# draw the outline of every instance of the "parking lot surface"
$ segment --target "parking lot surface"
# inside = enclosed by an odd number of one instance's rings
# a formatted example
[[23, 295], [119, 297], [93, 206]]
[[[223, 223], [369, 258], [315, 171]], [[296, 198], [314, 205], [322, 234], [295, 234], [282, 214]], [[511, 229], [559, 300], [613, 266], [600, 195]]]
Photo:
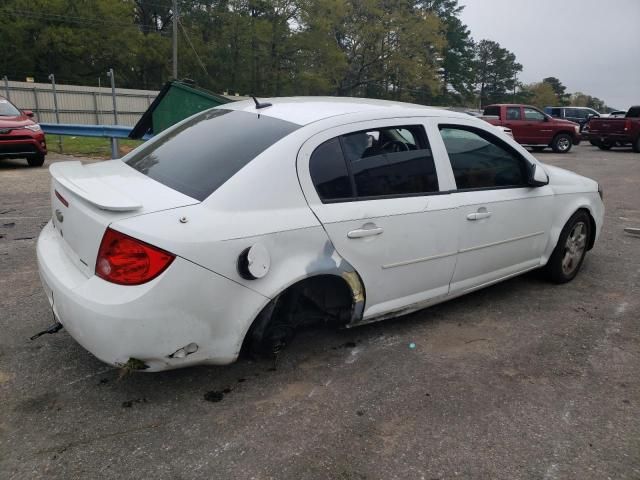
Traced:
[[[29, 337], [53, 322], [38, 276], [35, 251], [37, 234], [50, 217], [48, 169], [28, 169], [24, 161], [0, 161], [0, 472], [0, 479], [144, 478], [165, 479], [599, 479], [640, 479], [640, 238], [624, 233], [623, 227], [640, 225], [640, 156], [628, 150], [603, 152], [584, 143], [566, 155], [536, 154], [543, 161], [595, 178], [604, 188], [606, 211], [604, 231], [575, 281], [562, 286], [549, 284], [535, 272], [402, 318], [345, 331], [314, 330], [302, 333], [277, 361], [243, 359], [227, 367], [199, 367], [161, 373], [123, 376], [82, 349], [65, 331], [30, 342]], [[51, 154], [46, 162], [71, 159]]]

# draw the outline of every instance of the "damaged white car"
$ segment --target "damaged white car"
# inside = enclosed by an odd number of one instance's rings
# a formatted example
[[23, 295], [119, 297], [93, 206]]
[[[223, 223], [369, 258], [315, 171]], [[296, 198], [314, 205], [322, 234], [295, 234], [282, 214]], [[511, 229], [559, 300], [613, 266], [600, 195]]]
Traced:
[[543, 266], [553, 281], [566, 282], [574, 278], [602, 228], [604, 208], [597, 182], [541, 163], [512, 139], [485, 122], [460, 113], [406, 104], [358, 98], [271, 98], [271, 104], [248, 101], [229, 104], [199, 113], [166, 131], [119, 160], [84, 165], [79, 162], [54, 163], [51, 167], [52, 218], [39, 237], [37, 251], [41, 279], [57, 321], [84, 347], [104, 362], [155, 371], [197, 364], [226, 364], [234, 361], [243, 347], [265, 352], [276, 352], [289, 342], [300, 327], [316, 321], [351, 327], [424, 308]]

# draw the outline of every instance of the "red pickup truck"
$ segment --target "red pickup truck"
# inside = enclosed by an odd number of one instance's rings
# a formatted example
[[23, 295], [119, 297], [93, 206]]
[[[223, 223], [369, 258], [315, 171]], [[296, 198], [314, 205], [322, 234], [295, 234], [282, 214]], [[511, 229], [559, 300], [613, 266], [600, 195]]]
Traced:
[[534, 151], [541, 151], [548, 147], [552, 148], [555, 153], [566, 153], [570, 151], [572, 146], [580, 144], [580, 125], [566, 120], [553, 118], [532, 106], [516, 104], [496, 104], [485, 107], [482, 119], [494, 125], [510, 128], [516, 141], [521, 144], [531, 146]]
[[593, 144], [604, 150], [608, 150], [615, 146], [625, 146], [630, 144], [635, 152], [640, 153], [640, 106], [635, 106], [630, 108], [624, 117], [609, 117], [593, 118], [584, 126], [583, 135]]

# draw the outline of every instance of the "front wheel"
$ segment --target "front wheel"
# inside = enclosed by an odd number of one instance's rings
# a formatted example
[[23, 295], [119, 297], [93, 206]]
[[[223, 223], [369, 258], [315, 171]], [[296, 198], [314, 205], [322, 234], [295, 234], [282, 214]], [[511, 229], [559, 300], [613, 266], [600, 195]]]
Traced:
[[558, 242], [545, 268], [550, 279], [556, 283], [565, 283], [571, 281], [577, 274], [584, 260], [591, 231], [591, 225], [589, 217], [587, 213], [583, 211], [577, 211], [569, 220], [564, 227], [559, 237]]
[[555, 153], [567, 153], [571, 150], [572, 144], [572, 139], [570, 135], [566, 134], [558, 134], [553, 140], [551, 146]]
[[45, 155], [41, 154], [37, 154], [26, 158], [28, 159], [27, 160], [29, 167], [41, 167], [44, 163], [45, 159]]

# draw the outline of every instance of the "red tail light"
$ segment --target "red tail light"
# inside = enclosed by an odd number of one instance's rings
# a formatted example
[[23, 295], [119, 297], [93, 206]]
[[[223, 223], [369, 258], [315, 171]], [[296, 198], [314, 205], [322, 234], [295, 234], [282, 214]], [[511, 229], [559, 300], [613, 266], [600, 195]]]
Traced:
[[58, 199], [65, 207], [69, 207], [69, 204], [67, 200], [56, 190], [53, 191], [55, 191], [55, 195]]
[[137, 285], [148, 282], [162, 273], [175, 259], [175, 255], [140, 241], [117, 231], [107, 228], [101, 242], [96, 262], [95, 271], [96, 275], [110, 282], [123, 285]]
[[625, 128], [624, 126], [625, 131], [630, 131], [632, 128], [632, 123], [630, 119], [627, 119], [625, 122]]

